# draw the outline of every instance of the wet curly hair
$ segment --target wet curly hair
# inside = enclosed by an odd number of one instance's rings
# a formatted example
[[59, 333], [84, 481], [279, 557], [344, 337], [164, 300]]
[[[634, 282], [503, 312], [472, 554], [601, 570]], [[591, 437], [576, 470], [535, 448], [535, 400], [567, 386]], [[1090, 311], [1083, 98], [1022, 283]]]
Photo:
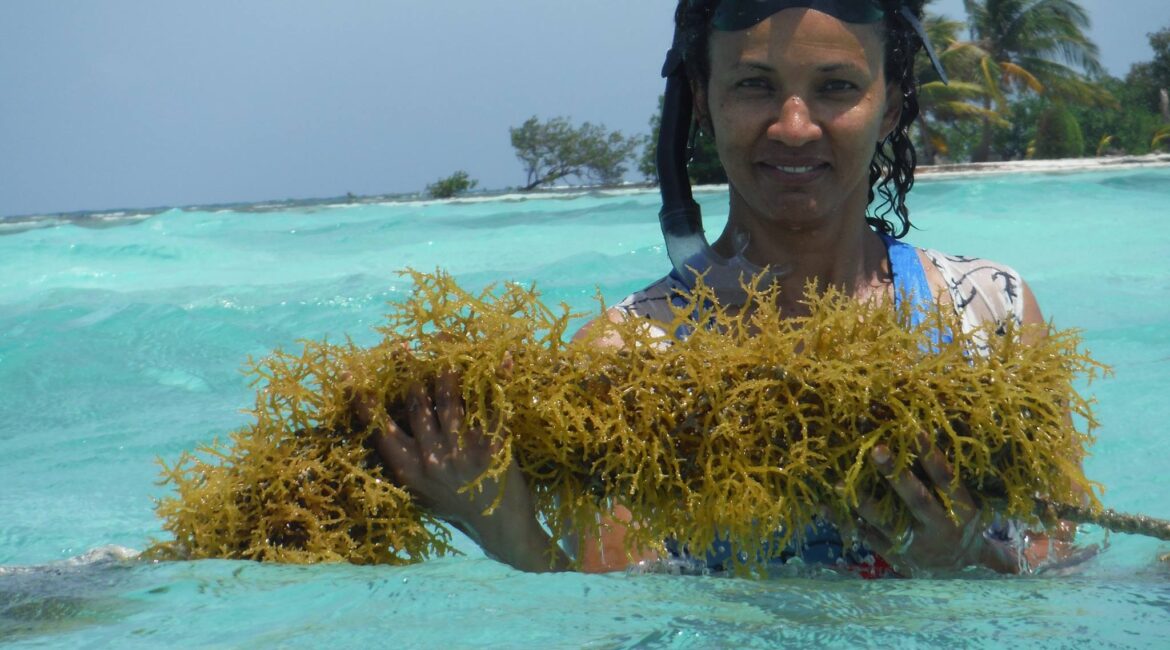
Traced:
[[[886, 78], [899, 84], [902, 95], [902, 108], [898, 124], [886, 139], [876, 144], [874, 156], [870, 164], [869, 202], [872, 206], [876, 195], [881, 198], [867, 218], [868, 223], [877, 230], [897, 238], [905, 236], [911, 225], [905, 199], [914, 184], [914, 174], [917, 163], [916, 151], [909, 135], [909, 128], [919, 114], [918, 83], [914, 70], [914, 58], [923, 46], [914, 29], [899, 12], [902, 6], [908, 6], [917, 18], [922, 18], [922, 0], [879, 0], [886, 14], [884, 25], [885, 54], [884, 69]], [[705, 88], [710, 78], [709, 37], [713, 30], [712, 17], [721, 0], [681, 0], [676, 11], [676, 28], [683, 41], [683, 55], [689, 78], [698, 85]], [[896, 222], [891, 220], [890, 213], [896, 217]]]

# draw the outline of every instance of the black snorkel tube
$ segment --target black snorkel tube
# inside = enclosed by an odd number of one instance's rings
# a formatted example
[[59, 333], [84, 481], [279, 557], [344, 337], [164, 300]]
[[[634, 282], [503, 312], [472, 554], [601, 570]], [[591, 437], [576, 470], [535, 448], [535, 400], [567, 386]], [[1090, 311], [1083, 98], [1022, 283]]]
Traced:
[[659, 218], [669, 257], [676, 272], [691, 286], [694, 273], [705, 271], [718, 261], [718, 257], [710, 249], [703, 231], [701, 209], [694, 199], [688, 175], [689, 141], [691, 135], [694, 97], [684, 62], [684, 36], [677, 28], [672, 48], [668, 51], [662, 74], [667, 79], [657, 145], [656, 161], [662, 205]]
[[[687, 38], [676, 26], [672, 46], [667, 55], [661, 74], [667, 79], [657, 145], [656, 161], [662, 203], [659, 218], [668, 254], [676, 275], [690, 288], [699, 275], [724, 305], [742, 305], [746, 300], [745, 284], [754, 277], [764, 286], [784, 273], [784, 269], [766, 268], [752, 263], [743, 256], [748, 244], [746, 233], [734, 238], [736, 253], [730, 258], [721, 256], [711, 248], [704, 234], [700, 207], [694, 199], [687, 169], [693, 114], [694, 98], [684, 59]], [[723, 0], [712, 17], [712, 25], [716, 30], [733, 31], [746, 29], [785, 8], [806, 7], [827, 13], [847, 22], [874, 23], [886, 17], [881, 4], [875, 0]], [[914, 30], [944, 83], [947, 77], [928, 40], [922, 26], [909, 7], [903, 5], [898, 13]], [[683, 5], [691, 0], [679, 0]]]
[[693, 94], [684, 65], [682, 35], [676, 30], [673, 47], [668, 51], [662, 74], [667, 80], [657, 144], [656, 163], [663, 206], [659, 212], [660, 223], [672, 261], [675, 257], [674, 251], [680, 241], [685, 241], [697, 234], [702, 237], [701, 207], [694, 201], [687, 170], [689, 137], [692, 126], [693, 108]]
[[668, 253], [676, 274], [689, 286], [694, 286], [696, 276], [702, 275], [705, 283], [714, 289], [721, 303], [731, 305], [745, 302], [744, 283], [765, 271], [742, 256], [747, 238], [737, 242], [738, 252], [731, 258], [722, 257], [711, 248], [703, 231], [701, 209], [694, 199], [687, 169], [689, 155], [688, 147], [693, 121], [693, 93], [684, 62], [684, 35], [676, 30], [673, 46], [667, 55], [662, 74], [667, 80], [660, 126], [656, 159], [662, 203], [659, 218]]

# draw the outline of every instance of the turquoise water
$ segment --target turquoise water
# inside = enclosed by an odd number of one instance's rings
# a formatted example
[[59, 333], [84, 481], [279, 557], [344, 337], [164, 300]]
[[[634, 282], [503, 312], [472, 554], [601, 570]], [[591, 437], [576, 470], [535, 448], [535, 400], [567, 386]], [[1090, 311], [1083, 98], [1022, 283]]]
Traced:
[[[1157, 561], [1170, 545], [1114, 534], [1108, 550], [1073, 575], [874, 582], [804, 575], [758, 583], [714, 577], [523, 575], [486, 559], [463, 539], [467, 555], [406, 568], [334, 566], [295, 567], [219, 561], [151, 565], [115, 559], [117, 547], [140, 549], [161, 532], [152, 510], [158, 457], [167, 459], [246, 423], [253, 394], [240, 370], [246, 359], [309, 337], [371, 342], [387, 303], [409, 289], [396, 270], [445, 268], [472, 287], [506, 279], [538, 282], [547, 299], [591, 311], [597, 289], [611, 303], [660, 276], [668, 267], [657, 226], [657, 196], [651, 191], [456, 202], [164, 212], [18, 224], [0, 221], [0, 567], [0, 643], [35, 647], [286, 646], [369, 643], [405, 647], [767, 647], [816, 644], [1157, 647], [1170, 638], [1170, 566]], [[1080, 327], [1093, 355], [1114, 367], [1114, 377], [1092, 384], [1102, 425], [1086, 471], [1108, 487], [1104, 500], [1109, 507], [1169, 518], [1170, 359], [1170, 168], [1057, 175], [1030, 174], [922, 182], [913, 192], [914, 244], [993, 258], [1019, 268], [1058, 327]], [[710, 231], [725, 217], [726, 192], [701, 192]]]

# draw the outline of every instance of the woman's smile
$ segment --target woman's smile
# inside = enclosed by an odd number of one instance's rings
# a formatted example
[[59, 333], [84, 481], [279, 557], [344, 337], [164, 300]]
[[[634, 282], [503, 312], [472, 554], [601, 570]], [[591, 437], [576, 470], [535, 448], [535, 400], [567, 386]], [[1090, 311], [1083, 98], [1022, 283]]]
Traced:
[[809, 183], [820, 178], [830, 170], [829, 164], [823, 161], [804, 159], [800, 160], [762, 161], [757, 164], [765, 173], [769, 174], [782, 184], [801, 185]]

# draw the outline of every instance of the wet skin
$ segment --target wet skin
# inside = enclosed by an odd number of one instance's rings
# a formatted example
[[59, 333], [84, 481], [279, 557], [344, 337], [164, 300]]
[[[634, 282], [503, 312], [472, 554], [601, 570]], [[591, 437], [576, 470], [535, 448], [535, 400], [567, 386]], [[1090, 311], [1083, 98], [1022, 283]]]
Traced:
[[814, 10], [788, 9], [742, 32], [714, 32], [710, 42], [711, 76], [705, 88], [697, 88], [697, 109], [712, 131], [731, 186], [730, 227], [738, 227], [751, 235], [749, 257], [763, 263], [785, 251], [794, 231], [823, 244], [855, 233], [863, 225], [869, 185], [869, 167], [877, 143], [893, 130], [899, 116], [901, 95], [885, 81], [883, 40], [876, 26], [848, 24]]

